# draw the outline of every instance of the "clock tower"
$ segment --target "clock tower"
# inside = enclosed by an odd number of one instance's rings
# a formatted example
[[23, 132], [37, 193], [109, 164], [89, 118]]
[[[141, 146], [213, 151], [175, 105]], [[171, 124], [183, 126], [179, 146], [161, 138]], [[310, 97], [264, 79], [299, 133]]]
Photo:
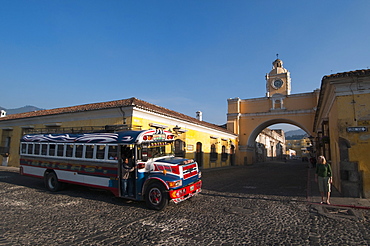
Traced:
[[290, 95], [291, 87], [291, 83], [290, 72], [286, 69], [283, 67], [283, 63], [281, 59], [277, 59], [271, 64], [273, 65], [272, 69], [270, 73], [266, 74], [266, 96], [269, 97], [273, 97], [271, 96], [275, 94], [286, 95]]

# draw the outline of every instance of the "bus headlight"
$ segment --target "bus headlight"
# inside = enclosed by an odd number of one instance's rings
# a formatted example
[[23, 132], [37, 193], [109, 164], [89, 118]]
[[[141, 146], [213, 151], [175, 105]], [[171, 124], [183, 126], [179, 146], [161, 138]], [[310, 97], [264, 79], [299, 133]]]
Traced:
[[182, 180], [179, 180], [175, 181], [167, 181], [167, 185], [168, 184], [170, 188], [173, 188], [182, 186]]

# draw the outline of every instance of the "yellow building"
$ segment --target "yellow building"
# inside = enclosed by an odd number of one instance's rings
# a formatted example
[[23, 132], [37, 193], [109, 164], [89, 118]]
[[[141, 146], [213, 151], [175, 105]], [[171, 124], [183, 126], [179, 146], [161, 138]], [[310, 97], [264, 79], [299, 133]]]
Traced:
[[237, 135], [222, 127], [202, 121], [201, 116], [201, 112], [197, 112], [198, 119], [134, 98], [121, 100], [83, 105], [17, 114], [0, 117], [0, 157], [2, 165], [19, 166], [19, 140], [24, 133], [34, 130], [49, 132], [56, 132], [85, 131], [108, 128], [112, 126], [133, 129], [148, 129], [158, 127], [168, 129], [176, 133], [177, 137], [175, 144], [175, 150], [178, 154], [187, 158], [196, 159], [202, 168], [208, 168], [235, 165], [235, 148], [237, 141]]
[[301, 144], [301, 140], [286, 140], [286, 145], [288, 154], [289, 153], [294, 153], [294, 155], [289, 157], [294, 158], [300, 158], [302, 157]]
[[256, 140], [255, 162], [263, 162], [269, 160], [282, 160], [285, 158], [286, 148], [286, 144], [285, 135], [283, 130], [274, 130], [266, 128], [257, 136]]
[[286, 140], [286, 143], [287, 149], [293, 150], [296, 158], [300, 158], [303, 161], [309, 161], [309, 159], [313, 156], [312, 141], [307, 137], [303, 137], [302, 139], [292, 140]]
[[314, 130], [317, 135], [315, 145], [319, 154], [323, 154], [330, 162], [333, 170], [333, 180], [334, 184], [341, 192], [345, 196], [370, 198], [370, 134], [368, 130], [370, 123], [370, 69], [347, 72], [324, 76], [322, 80], [319, 100], [315, 117]]

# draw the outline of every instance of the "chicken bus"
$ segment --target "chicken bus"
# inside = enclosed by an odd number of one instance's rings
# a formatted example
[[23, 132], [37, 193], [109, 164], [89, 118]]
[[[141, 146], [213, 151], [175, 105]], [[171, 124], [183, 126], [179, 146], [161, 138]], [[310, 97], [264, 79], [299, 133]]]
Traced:
[[[178, 203], [192, 197], [200, 192], [202, 184], [200, 171], [198, 165], [194, 160], [177, 157], [173, 154], [175, 137], [171, 132], [161, 129], [135, 131], [131, 130], [112, 132], [96, 132], [75, 134], [71, 133], [57, 134], [53, 133], [45, 134], [27, 134], [22, 136], [20, 144], [20, 173], [24, 175], [43, 178], [46, 188], [53, 192], [63, 189], [67, 183], [105, 189], [111, 191], [115, 196], [133, 200], [144, 201], [150, 209], [161, 210], [165, 208], [169, 202]], [[123, 164], [128, 158], [132, 164], [132, 172], [129, 178], [133, 193], [129, 196], [124, 196], [122, 180]]]

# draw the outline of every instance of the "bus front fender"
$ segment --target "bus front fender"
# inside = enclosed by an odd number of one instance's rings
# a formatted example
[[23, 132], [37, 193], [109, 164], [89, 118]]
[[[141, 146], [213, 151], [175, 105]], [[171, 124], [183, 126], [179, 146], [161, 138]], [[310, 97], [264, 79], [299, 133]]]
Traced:
[[166, 188], [166, 190], [169, 190], [169, 186], [168, 185], [163, 179], [156, 177], [150, 177], [152, 178], [148, 178], [145, 182], [142, 189], [142, 194], [145, 194], [146, 186], [147, 188], [149, 184], [156, 182], [163, 184]]

